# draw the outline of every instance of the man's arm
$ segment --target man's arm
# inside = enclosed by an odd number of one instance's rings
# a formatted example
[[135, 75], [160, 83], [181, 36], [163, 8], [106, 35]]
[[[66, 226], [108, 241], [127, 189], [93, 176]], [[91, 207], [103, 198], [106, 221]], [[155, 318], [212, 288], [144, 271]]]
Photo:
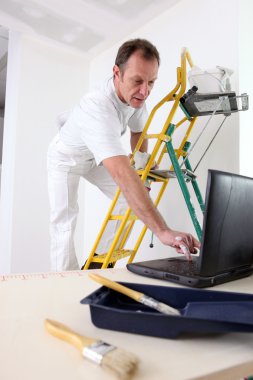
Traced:
[[[103, 161], [103, 164], [121, 189], [129, 205], [141, 221], [150, 229], [151, 229], [163, 244], [175, 247], [178, 252], [182, 252], [180, 245], [188, 247], [191, 253], [195, 252], [195, 247], [199, 248], [200, 244], [196, 239], [189, 234], [171, 230], [167, 225], [162, 216], [154, 205], [148, 193], [136, 172], [130, 167], [129, 160], [126, 156], [116, 156], [108, 158]], [[179, 236], [183, 239], [180, 242], [175, 238]]]
[[[135, 148], [142, 133], [143, 132], [132, 132], [131, 130], [130, 143], [132, 152], [133, 152]], [[148, 140], [146, 139], [145, 138], [139, 150], [142, 152], [147, 152], [148, 146]]]

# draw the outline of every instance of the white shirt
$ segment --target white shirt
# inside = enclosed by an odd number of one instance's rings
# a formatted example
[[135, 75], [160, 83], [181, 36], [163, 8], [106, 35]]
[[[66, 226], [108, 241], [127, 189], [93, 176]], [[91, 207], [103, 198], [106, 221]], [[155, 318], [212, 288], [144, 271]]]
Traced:
[[148, 115], [145, 104], [143, 107], [136, 109], [122, 102], [117, 95], [114, 87], [113, 78], [111, 78], [104, 83], [100, 90], [94, 91], [89, 93], [83, 97], [78, 105], [72, 110], [68, 116], [59, 116], [58, 123], [61, 127], [60, 132], [60, 139], [65, 145], [85, 151], [89, 151], [93, 154], [98, 166], [104, 159], [111, 157], [121, 155], [127, 155], [121, 143], [120, 138], [126, 131], [127, 126], [134, 132], [141, 132], [147, 120]]

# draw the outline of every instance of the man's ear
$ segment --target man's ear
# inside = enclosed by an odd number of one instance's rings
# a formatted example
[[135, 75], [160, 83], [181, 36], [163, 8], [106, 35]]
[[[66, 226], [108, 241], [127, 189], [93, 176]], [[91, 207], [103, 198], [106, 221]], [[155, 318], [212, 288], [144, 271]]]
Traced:
[[120, 77], [120, 70], [118, 66], [116, 65], [114, 65], [113, 68], [113, 74], [114, 78], [115, 78], [119, 79]]

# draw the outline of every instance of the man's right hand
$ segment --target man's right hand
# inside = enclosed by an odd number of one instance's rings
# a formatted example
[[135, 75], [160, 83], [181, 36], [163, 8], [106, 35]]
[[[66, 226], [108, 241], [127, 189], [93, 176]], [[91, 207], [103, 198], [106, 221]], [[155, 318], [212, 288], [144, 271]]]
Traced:
[[172, 230], [168, 228], [161, 232], [162, 233], [157, 233], [157, 236], [162, 243], [166, 245], [168, 245], [174, 248], [175, 248], [178, 253], [185, 253], [183, 247], [187, 248], [191, 254], [195, 254], [197, 253], [199, 248], [200, 248], [200, 242], [194, 237], [191, 234]]

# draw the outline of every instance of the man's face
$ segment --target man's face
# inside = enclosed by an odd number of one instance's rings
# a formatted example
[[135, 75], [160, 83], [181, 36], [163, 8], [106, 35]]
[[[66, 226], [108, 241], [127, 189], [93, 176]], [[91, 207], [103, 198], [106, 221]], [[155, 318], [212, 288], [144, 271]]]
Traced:
[[119, 68], [116, 64], [113, 69], [114, 77], [114, 83], [117, 94], [121, 101], [128, 104], [134, 108], [138, 108], [142, 107], [145, 101], [149, 95], [152, 89], [157, 78], [158, 68], [158, 63], [156, 59], [150, 60], [145, 59], [139, 50], [129, 57], [122, 73]]

